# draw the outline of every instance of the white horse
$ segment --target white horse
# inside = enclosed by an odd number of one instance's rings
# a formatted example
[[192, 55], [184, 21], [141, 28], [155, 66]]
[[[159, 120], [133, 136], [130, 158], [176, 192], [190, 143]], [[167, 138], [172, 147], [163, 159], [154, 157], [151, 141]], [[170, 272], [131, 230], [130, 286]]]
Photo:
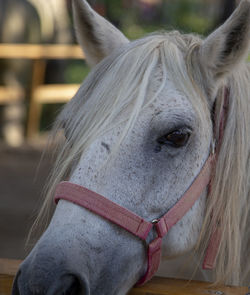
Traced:
[[[119, 31], [92, 10], [85, 0], [73, 0], [74, 18], [79, 41], [89, 63], [93, 69], [71, 102], [67, 104], [57, 120], [56, 131], [64, 127], [66, 139], [59, 152], [49, 187], [48, 195], [39, 217], [44, 216], [52, 202], [56, 184], [67, 178], [72, 183], [83, 186], [128, 209], [149, 222], [164, 215], [178, 202], [199, 174], [211, 151], [211, 147], [221, 128], [221, 111], [225, 96], [228, 103], [223, 136], [217, 144], [216, 160], [209, 192], [205, 189], [193, 206], [170, 230], [163, 239], [162, 260], [167, 260], [185, 255], [193, 258], [190, 278], [199, 266], [215, 227], [219, 228], [220, 240], [215, 270], [204, 276], [214, 281], [236, 284], [249, 283], [250, 270], [249, 181], [250, 169], [249, 160], [250, 138], [250, 69], [245, 60], [249, 51], [250, 23], [250, 0], [243, 0], [228, 21], [204, 40], [192, 35], [183, 35], [177, 32], [157, 33], [136, 41], [131, 42]], [[13, 287], [13, 294], [68, 294], [125, 295], [145, 272], [147, 268], [146, 247], [154, 233], [150, 232], [147, 243], [103, 217], [69, 201], [60, 199], [49, 226], [20, 268]], [[169, 268], [166, 273], [177, 276]]]

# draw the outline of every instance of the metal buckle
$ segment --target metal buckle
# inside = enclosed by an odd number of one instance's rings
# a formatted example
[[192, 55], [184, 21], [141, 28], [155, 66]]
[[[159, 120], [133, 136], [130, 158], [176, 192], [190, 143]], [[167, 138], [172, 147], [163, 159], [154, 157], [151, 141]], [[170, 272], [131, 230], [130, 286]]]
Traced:
[[216, 141], [214, 138], [211, 143], [211, 154], [214, 155], [215, 153]]
[[153, 225], [158, 223], [160, 219], [153, 219], [151, 222]]

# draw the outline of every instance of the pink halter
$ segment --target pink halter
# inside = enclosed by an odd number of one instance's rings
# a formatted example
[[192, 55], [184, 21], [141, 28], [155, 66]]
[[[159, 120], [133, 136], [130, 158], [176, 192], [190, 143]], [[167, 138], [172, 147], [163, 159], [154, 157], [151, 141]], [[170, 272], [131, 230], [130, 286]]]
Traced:
[[[61, 199], [67, 200], [85, 208], [117, 225], [121, 227], [145, 242], [152, 228], [155, 228], [157, 237], [151, 241], [147, 247], [147, 259], [148, 261], [147, 270], [144, 276], [137, 282], [137, 286], [142, 285], [152, 278], [152, 277], [158, 269], [161, 258], [161, 253], [162, 239], [168, 232], [187, 212], [194, 204], [208, 185], [211, 178], [211, 173], [215, 159], [215, 154], [212, 152], [205, 163], [202, 169], [189, 188], [174, 206], [163, 216], [150, 222], [145, 220], [131, 211], [84, 187], [68, 182], [60, 182], [56, 188], [55, 199], [56, 204]], [[211, 236], [209, 244], [203, 264], [203, 268], [210, 269], [214, 267], [220, 240], [217, 230], [215, 233]], [[225, 110], [222, 110], [220, 117], [220, 133], [219, 137], [222, 138], [224, 129], [225, 119]], [[228, 104], [227, 99], [228, 91], [226, 90], [224, 106]]]

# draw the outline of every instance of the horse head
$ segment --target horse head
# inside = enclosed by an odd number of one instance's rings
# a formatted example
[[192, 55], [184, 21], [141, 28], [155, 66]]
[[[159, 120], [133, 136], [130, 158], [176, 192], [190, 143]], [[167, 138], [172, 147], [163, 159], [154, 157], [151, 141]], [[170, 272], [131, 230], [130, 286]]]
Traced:
[[[192, 35], [182, 35], [177, 32], [159, 33], [131, 42], [117, 29], [91, 9], [87, 2], [82, 0], [73, 0], [74, 19], [78, 38], [92, 71], [83, 83], [73, 99], [67, 104], [57, 119], [58, 128], [63, 126], [66, 138], [59, 154], [52, 178], [46, 204], [52, 200], [56, 185], [67, 176], [71, 183], [84, 187], [150, 222], [161, 217], [177, 204], [199, 174], [212, 151], [216, 132], [215, 121], [224, 96], [227, 78], [241, 67], [249, 48], [250, 18], [250, 0], [243, 0], [230, 18], [220, 27], [204, 40]], [[13, 287], [13, 295], [44, 294], [126, 294], [133, 285], [144, 275], [147, 268], [146, 246], [155, 234], [153, 228], [149, 233], [145, 242], [107, 219], [83, 207], [61, 198], [58, 203], [53, 217], [48, 227], [20, 268]], [[162, 257], [168, 259], [185, 254], [193, 249], [209, 227], [212, 209], [208, 210], [207, 189], [204, 189], [188, 212], [172, 226], [163, 239], [162, 250]], [[213, 206], [215, 217], [220, 215]], [[226, 136], [230, 137], [230, 131], [226, 129]]]

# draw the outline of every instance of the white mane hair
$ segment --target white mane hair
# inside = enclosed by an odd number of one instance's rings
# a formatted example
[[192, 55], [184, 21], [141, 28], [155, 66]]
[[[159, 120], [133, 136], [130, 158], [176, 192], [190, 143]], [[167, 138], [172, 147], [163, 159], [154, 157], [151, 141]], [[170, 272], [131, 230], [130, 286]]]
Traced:
[[[95, 67], [81, 86], [78, 93], [67, 106], [67, 113], [63, 110], [56, 120], [53, 136], [61, 131], [61, 127], [65, 129], [66, 139], [60, 147], [55, 166], [50, 177], [46, 198], [35, 224], [41, 224], [41, 218], [47, 216], [52, 203], [55, 186], [69, 174], [74, 164], [96, 138], [118, 125], [124, 122], [124, 130], [116, 147], [118, 149], [122, 141], [132, 129], [140, 112], [158, 96], [166, 81], [166, 72], [178, 89], [185, 93], [197, 112], [199, 120], [209, 122], [208, 118], [213, 112], [213, 108], [208, 97], [210, 95], [208, 87], [211, 81], [201, 78], [199, 67], [200, 61], [196, 56], [202, 41], [199, 37], [192, 35], [183, 35], [178, 32], [170, 33], [158, 33], [130, 43], [115, 51]], [[227, 282], [235, 284], [242, 284], [250, 274], [250, 266], [244, 263], [245, 257], [250, 257], [250, 232], [249, 221], [250, 203], [249, 188], [250, 164], [249, 159], [250, 137], [249, 129], [250, 125], [250, 112], [249, 108], [250, 92], [250, 69], [248, 65], [243, 63], [232, 74], [218, 84], [214, 109], [219, 110], [222, 106], [225, 86], [229, 91], [229, 110], [223, 139], [217, 159], [210, 193], [207, 199], [207, 209], [197, 248], [202, 256], [207, 248], [209, 237], [213, 229], [214, 222], [219, 222], [222, 238], [214, 276], [215, 282]], [[151, 79], [157, 67], [162, 74], [157, 91], [148, 99], [147, 94]], [[119, 121], [119, 116], [122, 112], [127, 114], [126, 122]], [[115, 156], [115, 152], [110, 154], [111, 158]], [[213, 121], [219, 121], [217, 116]]]

